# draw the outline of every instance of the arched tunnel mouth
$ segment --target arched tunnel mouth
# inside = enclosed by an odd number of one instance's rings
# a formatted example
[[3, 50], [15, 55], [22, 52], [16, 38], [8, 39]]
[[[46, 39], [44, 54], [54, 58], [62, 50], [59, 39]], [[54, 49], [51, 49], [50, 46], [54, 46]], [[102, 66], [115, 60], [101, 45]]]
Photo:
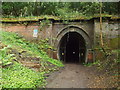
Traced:
[[81, 63], [85, 62], [86, 50], [85, 40], [82, 36], [82, 35], [76, 32], [69, 32], [67, 33], [61, 38], [59, 48], [59, 56], [60, 60], [64, 61], [66, 63]]

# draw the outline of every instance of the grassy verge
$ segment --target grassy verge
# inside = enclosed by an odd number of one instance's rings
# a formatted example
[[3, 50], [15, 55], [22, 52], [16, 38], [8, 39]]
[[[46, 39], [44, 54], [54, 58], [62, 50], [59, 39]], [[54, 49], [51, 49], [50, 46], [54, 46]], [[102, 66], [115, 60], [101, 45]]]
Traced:
[[[31, 88], [44, 87], [46, 84], [45, 78], [44, 74], [49, 72], [53, 70], [55, 70], [55, 68], [63, 67], [63, 63], [58, 60], [53, 59], [48, 57], [44, 51], [39, 49], [40, 47], [40, 45], [33, 43], [29, 43], [31, 42], [27, 41], [23, 38], [22, 38], [18, 35], [14, 33], [0, 31], [0, 37], [1, 35], [0, 42], [0, 64], [2, 67], [0, 68], [2, 71], [1, 87], [6, 88]], [[40, 59], [40, 63], [41, 67], [39, 68], [40, 70], [40, 72], [37, 72], [29, 68], [22, 65], [21, 63], [17, 62], [16, 63], [16, 59], [18, 61], [24, 58], [17, 57], [23, 52], [28, 52], [26, 53], [25, 53], [24, 57], [36, 57]], [[49, 64], [51, 64], [55, 67], [49, 68], [48, 68]], [[14, 53], [10, 53], [14, 51]], [[30, 61], [32, 60], [27, 60]]]

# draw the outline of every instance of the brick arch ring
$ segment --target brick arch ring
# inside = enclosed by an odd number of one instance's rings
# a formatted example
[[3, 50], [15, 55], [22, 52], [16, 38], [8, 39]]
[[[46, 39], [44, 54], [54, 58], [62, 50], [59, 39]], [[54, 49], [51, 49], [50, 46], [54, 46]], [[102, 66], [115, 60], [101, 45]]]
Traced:
[[[70, 32], [76, 32], [81, 35], [84, 39], [85, 40], [86, 54], [87, 55], [87, 50], [91, 49], [92, 47], [91, 41], [89, 35], [87, 34], [87, 32], [85, 32], [83, 29], [80, 28], [79, 26], [73, 26], [73, 25], [71, 25], [64, 28], [57, 34], [57, 37], [56, 37], [56, 42], [55, 42], [57, 46], [56, 47], [57, 47], [57, 57], [58, 57], [58, 59], [60, 59], [59, 52], [60, 52], [60, 43], [61, 43], [61, 40], [64, 35]], [[85, 60], [85, 62], [88, 60]], [[87, 59], [87, 58], [86, 59]]]

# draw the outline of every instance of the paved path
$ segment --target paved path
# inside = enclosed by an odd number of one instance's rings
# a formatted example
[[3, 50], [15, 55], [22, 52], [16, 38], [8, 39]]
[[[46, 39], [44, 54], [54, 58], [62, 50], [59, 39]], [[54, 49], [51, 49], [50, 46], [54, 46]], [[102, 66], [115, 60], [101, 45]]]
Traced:
[[76, 64], [65, 64], [65, 67], [61, 70], [50, 75], [47, 79], [48, 83], [46, 87], [47, 88], [88, 88], [88, 85], [92, 79], [94, 75], [93, 70], [92, 72], [91, 68], [83, 66], [84, 65]]

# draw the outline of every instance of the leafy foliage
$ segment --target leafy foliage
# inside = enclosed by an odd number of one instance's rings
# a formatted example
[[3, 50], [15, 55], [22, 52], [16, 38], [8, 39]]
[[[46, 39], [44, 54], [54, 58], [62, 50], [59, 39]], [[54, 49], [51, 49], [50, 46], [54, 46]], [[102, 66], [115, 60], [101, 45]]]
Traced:
[[[1, 41], [5, 44], [8, 45], [10, 45], [15, 48], [19, 48], [20, 45], [21, 49], [23, 49], [27, 51], [32, 53], [32, 54], [41, 58], [44, 60], [48, 61], [52, 63], [52, 62], [57, 65], [59, 66], [63, 66], [61, 62], [59, 60], [55, 60], [48, 57], [48, 55], [46, 55], [46, 53], [42, 50], [41, 49], [41, 47], [42, 47], [44, 48], [49, 48], [50, 46], [45, 44], [45, 43], [41, 45], [43, 46], [40, 47], [39, 45], [40, 44], [38, 44], [31, 42], [31, 44], [28, 40], [27, 42], [24, 38], [18, 37], [20, 36], [14, 33], [4, 32], [2, 31], [0, 34], [2, 37]], [[58, 61], [59, 64], [57, 64]]]
[[[99, 12], [99, 3], [97, 2], [3, 2], [2, 5], [3, 12], [3, 16], [10, 17], [17, 17], [32, 16], [49, 15], [58, 16], [62, 17], [73, 16], [71, 17], [78, 15], [85, 15], [89, 16], [91, 15], [98, 14]], [[118, 14], [119, 6], [118, 8], [119, 4], [118, 2], [103, 2], [103, 13], [108, 14]]]
[[43, 30], [43, 28], [44, 28], [49, 25], [50, 25], [50, 21], [48, 20], [42, 20], [41, 22], [40, 20], [40, 25], [39, 30]]
[[[40, 49], [40, 48], [39, 44], [36, 44], [32, 42], [27, 41], [18, 35], [14, 33], [0, 31], [0, 36], [2, 36], [2, 38], [0, 38], [0, 45], [3, 44], [0, 48], [0, 58], [2, 61], [1, 63], [0, 61], [0, 65], [5, 66], [7, 67], [1, 68], [0, 69], [2, 69], [2, 78], [1, 83], [3, 88], [29, 88], [44, 87], [46, 84], [45, 78], [44, 74], [55, 70], [59, 67], [61, 67], [64, 65], [58, 60], [56, 60], [48, 57], [44, 51]], [[24, 50], [25, 51], [32, 56], [36, 57], [41, 58], [40, 63], [41, 67], [39, 68], [40, 70], [40, 72], [33, 71], [33, 70], [26, 67], [25, 67], [19, 63], [13, 60], [13, 59], [17, 59], [17, 54], [12, 54], [8, 51], [12, 49], [22, 50], [18, 52], [18, 53]], [[49, 69], [50, 64], [52, 64], [50, 68]], [[49, 47], [47, 46], [42, 46], [45, 47]], [[43, 42], [45, 42], [44, 39]]]
[[12, 58], [13, 54], [7, 54], [7, 49], [6, 51], [7, 47], [5, 47], [1, 50], [0, 51], [0, 60], [2, 60], [1, 63], [3, 66], [7, 65], [12, 64], [12, 59], [14, 59], [14, 58], [13, 56]]
[[18, 63], [13, 63], [15, 64], [11, 67], [5, 68], [2, 69], [2, 87], [5, 88], [35, 88], [37, 86], [41, 87], [44, 86], [45, 83], [42, 82], [44, 82], [44, 78], [43, 74], [38, 72], [32, 71], [32, 70], [25, 67], [24, 67]]
[[[6, 46], [8, 47], [5, 47], [1, 49], [0, 50], [0, 59], [2, 60], [1, 65], [2, 63], [2, 66], [8, 66], [5, 68], [2, 68], [2, 81], [1, 79], [2, 85], [1, 83], [3, 89], [4, 88], [27, 88], [25, 87], [30, 88], [34, 88], [38, 86], [41, 87], [43, 87], [45, 84], [43, 73], [39, 72], [32, 71], [32, 70], [25, 67], [18, 63], [13, 61], [14, 58], [15, 60], [15, 57], [13, 57], [13, 54], [9, 54], [8, 51], [8, 50], [10, 47], [11, 46]], [[7, 65], [12, 65], [10, 66]]]
[[98, 60], [92, 63], [83, 63], [84, 66], [89, 66], [90, 67], [94, 65], [100, 65], [100, 61]]

